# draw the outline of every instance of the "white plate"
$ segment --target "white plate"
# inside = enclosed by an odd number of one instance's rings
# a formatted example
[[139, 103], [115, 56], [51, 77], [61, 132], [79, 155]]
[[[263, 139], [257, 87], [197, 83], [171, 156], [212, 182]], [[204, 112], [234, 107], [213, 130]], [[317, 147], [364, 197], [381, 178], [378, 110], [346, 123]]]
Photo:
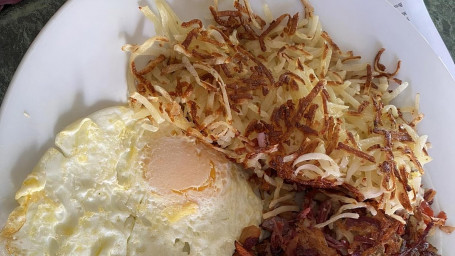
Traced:
[[[17, 71], [3, 102], [0, 119], [0, 227], [4, 223], [9, 212], [15, 207], [14, 194], [46, 149], [52, 146], [55, 134], [73, 121], [99, 109], [126, 103], [126, 74], [127, 56], [120, 49], [124, 43], [140, 43], [153, 34], [152, 26], [138, 10], [136, 1], [82, 0], [71, 0], [62, 7], [41, 32], [28, 51]], [[454, 131], [455, 121], [455, 83], [441, 62], [418, 32], [384, 0], [365, 1], [361, 0], [314, 0], [313, 4], [325, 28], [343, 50], [353, 50], [370, 62], [379, 48], [386, 47], [385, 60], [392, 65], [398, 59], [402, 59], [402, 67], [399, 77], [411, 83], [411, 89], [407, 89], [408, 96], [421, 92], [421, 108], [426, 117], [419, 128], [421, 133], [429, 135], [433, 148], [430, 152], [434, 159], [426, 168], [438, 193], [437, 199], [441, 207], [449, 215], [449, 223], [454, 223], [455, 205], [451, 198], [455, 190], [455, 172], [452, 171], [455, 165], [455, 135]], [[173, 4], [177, 13], [184, 18], [207, 17], [210, 13], [202, 5], [212, 2], [207, 0], [196, 0], [190, 3], [178, 1], [179, 5]], [[270, 6], [275, 15], [284, 11], [294, 13], [302, 10], [300, 1], [270, 1]], [[455, 235], [443, 235], [436, 245], [445, 252], [455, 251]], [[260, 6], [264, 1], [255, 2]]]

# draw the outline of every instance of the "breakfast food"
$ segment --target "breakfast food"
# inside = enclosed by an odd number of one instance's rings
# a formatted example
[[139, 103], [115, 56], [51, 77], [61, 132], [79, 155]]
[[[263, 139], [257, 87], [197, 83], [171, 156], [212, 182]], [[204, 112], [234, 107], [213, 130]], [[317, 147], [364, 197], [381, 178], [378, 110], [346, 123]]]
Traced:
[[286, 14], [274, 18], [265, 6], [266, 20], [255, 14], [247, 1], [235, 0], [233, 10], [219, 10], [216, 5], [209, 8], [214, 22], [206, 27], [198, 18], [183, 23], [165, 2], [156, 1], [157, 12], [142, 6], [141, 11], [154, 23], [157, 36], [151, 38], [141, 45], [125, 45], [123, 49], [131, 53], [129, 69], [129, 91], [133, 93], [132, 104], [144, 108], [144, 114], [157, 124], [163, 115], [188, 135], [196, 138], [257, 174], [251, 181], [257, 186], [264, 203], [262, 228], [264, 236], [254, 242], [239, 241], [235, 245], [238, 254], [281, 255], [307, 254], [314, 255], [370, 255], [419, 253], [436, 254], [437, 250], [425, 240], [436, 226], [449, 233], [453, 229], [445, 225], [446, 213], [435, 214], [430, 206], [435, 195], [435, 190], [422, 188], [423, 166], [429, 161], [427, 136], [417, 134], [416, 126], [424, 116], [419, 112], [417, 95], [415, 106], [398, 107], [391, 102], [409, 85], [396, 77], [401, 63], [391, 72], [379, 61], [385, 49], [380, 49], [373, 63], [364, 63], [352, 51], [342, 51], [322, 27], [308, 2], [303, 0], [304, 13]]
[[20, 205], [13, 211], [1, 233], [2, 248], [7, 255], [157, 255], [221, 255], [230, 255], [234, 250], [234, 240], [239, 238], [243, 226], [260, 225], [262, 204], [247, 182], [243, 172], [217, 152], [187, 136], [172, 124], [163, 120], [159, 125], [152, 125], [148, 119], [142, 117], [140, 112], [127, 107], [112, 107], [95, 113], [71, 125], [57, 135], [54, 148], [48, 150], [17, 193], [16, 198]]
[[[453, 228], [445, 226], [445, 212], [434, 213], [431, 206], [436, 191], [422, 188], [423, 165], [429, 161], [427, 137], [418, 134], [414, 128], [422, 120], [417, 97], [415, 106], [397, 107], [391, 101], [409, 85], [396, 78], [401, 62], [391, 73], [380, 62], [382, 48], [372, 64], [362, 63], [354, 53], [342, 51], [322, 28], [310, 5], [304, 0], [305, 13], [284, 14], [274, 19], [265, 6], [265, 20], [254, 13], [247, 0], [234, 2], [234, 10], [219, 10], [217, 5], [210, 7], [213, 23], [205, 27], [199, 19], [182, 22], [163, 1], [157, 1], [158, 14], [143, 6], [141, 11], [153, 21], [158, 35], [139, 45], [125, 45], [123, 50], [131, 52], [129, 71], [130, 108], [118, 107], [100, 111], [72, 125], [57, 136], [56, 147], [49, 150], [15, 196], [21, 206], [14, 210], [1, 232], [0, 249], [11, 255], [187, 255], [304, 255], [435, 255], [438, 251], [425, 240], [437, 227], [449, 233]], [[242, 165], [255, 175], [249, 176], [227, 159]]]

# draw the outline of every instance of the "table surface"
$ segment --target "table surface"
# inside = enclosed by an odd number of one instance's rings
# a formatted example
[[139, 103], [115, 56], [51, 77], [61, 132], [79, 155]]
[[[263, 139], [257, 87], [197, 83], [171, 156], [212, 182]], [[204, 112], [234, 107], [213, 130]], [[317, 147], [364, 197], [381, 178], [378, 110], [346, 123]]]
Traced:
[[[17, 67], [32, 42], [39, 32], [56, 11], [67, 1], [65, 0], [24, 0], [15, 5], [7, 5], [0, 12], [0, 104], [2, 101], [5, 93]], [[455, 59], [455, 0], [424, 0], [429, 12], [451, 55]]]

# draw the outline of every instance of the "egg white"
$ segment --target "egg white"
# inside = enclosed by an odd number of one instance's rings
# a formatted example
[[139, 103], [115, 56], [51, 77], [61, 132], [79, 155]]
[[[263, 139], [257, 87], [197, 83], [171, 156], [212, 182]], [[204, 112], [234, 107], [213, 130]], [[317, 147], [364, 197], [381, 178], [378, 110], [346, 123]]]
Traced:
[[[4, 249], [11, 255], [232, 255], [235, 241], [244, 226], [260, 224], [262, 212], [261, 200], [253, 193], [241, 170], [218, 153], [206, 146], [186, 137], [172, 124], [165, 122], [158, 127], [158, 131], [152, 132], [143, 128], [149, 123], [148, 119], [136, 119], [132, 109], [125, 107], [114, 107], [99, 111], [71, 125], [57, 135], [54, 148], [48, 150], [17, 192], [16, 199], [20, 205], [12, 213], [0, 234]], [[182, 190], [160, 190], [147, 176], [148, 168], [154, 168], [145, 160], [150, 157], [150, 148], [159, 148], [159, 141], [164, 138], [170, 138], [186, 145], [192, 145], [211, 162], [213, 173], [201, 187]], [[193, 170], [191, 165], [184, 171]]]

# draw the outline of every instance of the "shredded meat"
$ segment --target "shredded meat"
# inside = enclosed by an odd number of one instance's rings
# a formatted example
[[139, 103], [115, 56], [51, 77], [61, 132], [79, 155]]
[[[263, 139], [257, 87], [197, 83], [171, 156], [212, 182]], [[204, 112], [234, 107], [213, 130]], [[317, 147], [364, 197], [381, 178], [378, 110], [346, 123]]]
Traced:
[[[250, 252], [256, 255], [360, 255], [364, 256], [375, 255], [438, 255], [437, 250], [426, 241], [429, 232], [434, 224], [430, 222], [423, 231], [419, 232], [414, 225], [416, 221], [411, 221], [406, 226], [394, 219], [385, 215], [383, 211], [378, 211], [374, 217], [364, 209], [353, 210], [361, 216], [357, 219], [345, 219], [334, 224], [339, 232], [349, 232], [352, 236], [350, 241], [345, 238], [337, 239], [337, 233], [326, 228], [321, 229], [313, 227], [314, 224], [324, 222], [330, 213], [339, 209], [343, 204], [332, 200], [320, 190], [310, 189], [305, 189], [305, 196], [302, 207], [304, 210], [287, 218], [277, 216], [265, 220], [261, 226], [269, 235], [253, 247]], [[416, 217], [408, 217], [412, 219]]]

